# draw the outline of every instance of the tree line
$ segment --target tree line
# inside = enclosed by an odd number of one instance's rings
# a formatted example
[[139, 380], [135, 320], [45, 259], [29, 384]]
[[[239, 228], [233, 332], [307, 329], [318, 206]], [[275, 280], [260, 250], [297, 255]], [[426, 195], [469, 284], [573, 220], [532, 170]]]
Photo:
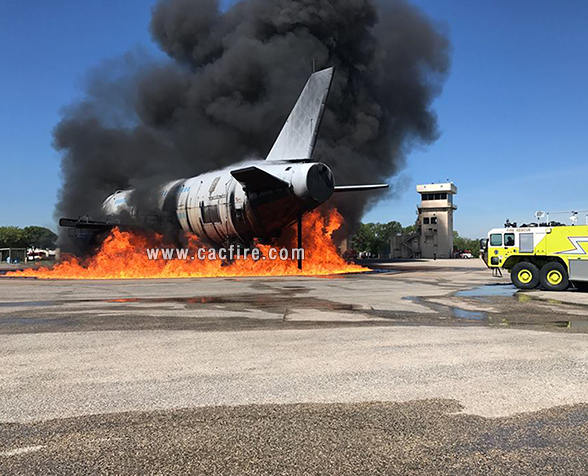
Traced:
[[459, 236], [458, 232], [454, 230], [454, 250], [463, 252], [468, 251], [475, 257], [478, 257], [481, 249], [479, 239], [471, 239]]
[[[405, 235], [417, 231], [417, 227], [415, 224], [404, 228], [398, 221], [392, 221], [387, 223], [362, 223], [351, 241], [352, 247], [356, 252], [368, 252], [375, 256], [388, 254], [389, 250], [391, 237], [398, 234]], [[476, 258], [479, 254], [480, 250], [480, 245], [479, 240], [471, 239], [459, 236], [458, 232], [454, 230], [454, 250], [461, 252], [470, 251]]]
[[386, 223], [362, 223], [357, 231], [351, 240], [352, 248], [358, 252], [367, 252], [375, 256], [386, 254], [386, 250], [389, 250], [391, 237], [397, 234], [407, 234], [416, 230], [416, 226], [404, 227], [397, 221], [393, 221]]
[[55, 248], [57, 236], [54, 232], [47, 228], [38, 226], [29, 226], [22, 228], [15, 226], [2, 226], [0, 229], [0, 248], [28, 248], [51, 249]]

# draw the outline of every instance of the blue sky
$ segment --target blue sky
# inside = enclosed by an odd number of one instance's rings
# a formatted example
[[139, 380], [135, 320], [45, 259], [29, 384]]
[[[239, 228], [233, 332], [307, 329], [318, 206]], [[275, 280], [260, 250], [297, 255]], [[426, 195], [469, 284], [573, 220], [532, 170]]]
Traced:
[[[545, 0], [512, 2], [502, 1], [473, 2], [465, 0], [414, 0], [420, 7], [449, 33], [453, 46], [453, 67], [442, 94], [435, 104], [442, 136], [436, 143], [411, 153], [403, 172], [391, 180], [395, 187], [395, 198], [384, 200], [366, 215], [365, 221], [400, 221], [407, 226], [415, 221], [416, 184], [448, 179], [458, 184], [456, 228], [463, 236], [479, 237], [508, 218], [515, 221], [531, 220], [536, 209], [557, 210], [588, 209], [588, 150], [585, 141], [588, 136], [588, 28], [588, 2], [577, 0], [554, 2]], [[80, 97], [86, 72], [101, 62], [140, 47], [155, 55], [160, 55], [147, 31], [152, 1], [126, 0], [37, 2], [30, 0], [0, 0], [0, 201], [0, 224], [56, 226], [51, 217], [59, 184], [59, 154], [51, 148], [52, 130], [59, 120], [61, 108]]]

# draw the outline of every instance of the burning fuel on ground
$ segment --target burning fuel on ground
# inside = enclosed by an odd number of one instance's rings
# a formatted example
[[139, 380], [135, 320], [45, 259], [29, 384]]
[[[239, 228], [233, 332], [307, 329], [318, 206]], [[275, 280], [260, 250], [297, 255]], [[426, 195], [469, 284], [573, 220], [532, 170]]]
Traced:
[[[303, 241], [305, 250], [304, 270], [298, 269], [296, 260], [267, 260], [239, 259], [230, 263], [220, 260], [207, 260], [150, 259], [145, 251], [149, 248], [170, 246], [161, 235], [152, 236], [115, 229], [108, 235], [96, 253], [88, 258], [69, 256], [52, 268], [31, 269], [7, 273], [9, 277], [35, 277], [45, 279], [118, 279], [161, 278], [221, 277], [272, 276], [311, 275], [325, 275], [362, 272], [368, 270], [360, 266], [348, 263], [342, 259], [332, 239], [332, 233], [342, 225], [341, 215], [332, 209], [327, 216], [315, 211], [305, 216]], [[262, 255], [266, 256], [270, 245], [259, 245]], [[196, 249], [201, 245], [192, 239], [190, 243], [190, 249]], [[283, 246], [292, 248], [293, 244]]]

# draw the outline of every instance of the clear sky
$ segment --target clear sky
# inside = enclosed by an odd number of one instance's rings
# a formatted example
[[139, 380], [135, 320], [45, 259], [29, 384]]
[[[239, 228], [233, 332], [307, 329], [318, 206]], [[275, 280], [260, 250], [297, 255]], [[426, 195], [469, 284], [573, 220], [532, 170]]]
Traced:
[[[458, 185], [456, 228], [462, 235], [474, 238], [485, 235], [489, 228], [502, 225], [506, 217], [518, 222], [532, 220], [535, 210], [588, 210], [588, 60], [588, 2], [581, 0], [554, 2], [550, 0], [520, 1], [414, 0], [426, 13], [446, 29], [453, 45], [453, 67], [442, 94], [435, 104], [442, 136], [435, 144], [411, 153], [402, 174], [392, 179], [396, 197], [381, 202], [365, 216], [365, 221], [399, 221], [406, 225], [414, 223], [417, 199], [415, 184], [449, 179]], [[80, 96], [86, 72], [101, 62], [140, 47], [155, 55], [159, 54], [147, 31], [153, 1], [77, 0], [42, 2], [30, 0], [0, 0], [0, 224], [56, 226], [51, 217], [59, 184], [59, 154], [51, 148], [52, 129], [60, 119], [60, 109]]]

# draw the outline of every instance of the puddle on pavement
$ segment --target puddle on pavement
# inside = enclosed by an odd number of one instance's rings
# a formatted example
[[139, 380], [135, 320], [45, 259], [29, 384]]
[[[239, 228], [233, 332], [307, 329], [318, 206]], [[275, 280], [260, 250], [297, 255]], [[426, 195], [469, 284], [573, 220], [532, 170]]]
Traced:
[[460, 308], [449, 306], [440, 305], [435, 303], [432, 303], [420, 297], [410, 296], [403, 299], [425, 306], [435, 311], [441, 315], [447, 316], [447, 309], [451, 312], [452, 317], [460, 320], [481, 321], [487, 320], [487, 313], [482, 311], [477, 311], [465, 310]]
[[47, 318], [17, 317], [2, 317], [1, 322], [4, 326], [5, 324], [28, 325], [35, 325], [44, 324], [49, 325], [53, 324], [52, 320]]
[[564, 329], [576, 332], [588, 333], [588, 321], [576, 320], [563, 320], [540, 322], [542, 321], [530, 321], [530, 322], [502, 319], [497, 325], [508, 327], [524, 327], [547, 328], [555, 328]]
[[[124, 298], [107, 300], [102, 302], [117, 303], [165, 304], [185, 304], [189, 306], [196, 306], [210, 304], [242, 309], [248, 306], [258, 309], [271, 310], [280, 310], [280, 312], [288, 308], [311, 309], [333, 311], [353, 311], [359, 308], [355, 305], [336, 302], [318, 298], [313, 298], [306, 296], [295, 296], [291, 293], [286, 292], [278, 294], [247, 294], [227, 296], [211, 296], [160, 298]], [[306, 289], [290, 289], [282, 291], [301, 291]]]
[[195, 307], [203, 305], [216, 305], [228, 308], [232, 310], [241, 310], [247, 306], [268, 311], [281, 312], [288, 308], [311, 309], [330, 311], [356, 311], [364, 308], [354, 304], [342, 303], [320, 298], [302, 295], [309, 290], [303, 287], [290, 287], [281, 289], [279, 293], [247, 294], [241, 294], [225, 296], [209, 296], [156, 298], [142, 297], [103, 299], [64, 300], [46, 301], [17, 301], [0, 303], [0, 307], [17, 308], [51, 307], [72, 304], [104, 303], [117, 304], [150, 304], [154, 305], [165, 304], [184, 304], [189, 307]]
[[[231, 311], [242, 311], [245, 317], [249, 311], [256, 309], [285, 316], [288, 310], [314, 310], [346, 313], [360, 313], [368, 316], [385, 318], [396, 323], [440, 323], [452, 325], [471, 325], [475, 324], [516, 328], [540, 328], [584, 333], [588, 333], [588, 320], [550, 320], [546, 314], [541, 321], [527, 311], [523, 314], [517, 308], [516, 312], [507, 307], [505, 313], [500, 317], [482, 310], [470, 310], [429, 302], [426, 298], [410, 296], [403, 298], [435, 311], [436, 315], [424, 315], [425, 320], [420, 320], [420, 315], [409, 312], [402, 313], [391, 310], [367, 310], [361, 306], [333, 301], [327, 299], [307, 296], [308, 288], [302, 286], [293, 285], [277, 289], [267, 288], [272, 292], [184, 297], [130, 297], [126, 298], [42, 301], [0, 303], [0, 307], [20, 307], [37, 308], [70, 304], [109, 303], [113, 308], [129, 309], [135, 304], [154, 309], [159, 309], [161, 305], [172, 304], [184, 305], [188, 309], [196, 309], [201, 307], [212, 309], [216, 307]], [[513, 285], [488, 285], [456, 293], [460, 297], [473, 297], [483, 301], [488, 298], [497, 296], [502, 297], [515, 295], [517, 301], [526, 302], [533, 299], [524, 293], [517, 293]], [[1, 324], [44, 324], [44, 320], [25, 319], [16, 321], [21, 317], [0, 318]], [[482, 304], [479, 309], [485, 309]]]
[[576, 331], [588, 333], [588, 321], [568, 321], [568, 325], [567, 328]]
[[518, 290], [514, 285], [496, 284], [490, 284], [488, 285], [484, 285], [471, 289], [457, 292], [454, 296], [461, 297], [485, 298], [488, 297], [513, 297]]
[[360, 274], [362, 274], [366, 275], [373, 274], [397, 274], [401, 272], [401, 271], [393, 269], [388, 268], [374, 267], [370, 267], [370, 271], [367, 271]]
[[457, 308], [452, 308], [453, 316], [459, 319], [472, 320], [480, 321], [486, 319], [486, 315], [484, 312], [476, 311], [470, 311]]
[[45, 307], [58, 305], [62, 303], [58, 301], [23, 301], [21, 302], [0, 302], [0, 307]]

